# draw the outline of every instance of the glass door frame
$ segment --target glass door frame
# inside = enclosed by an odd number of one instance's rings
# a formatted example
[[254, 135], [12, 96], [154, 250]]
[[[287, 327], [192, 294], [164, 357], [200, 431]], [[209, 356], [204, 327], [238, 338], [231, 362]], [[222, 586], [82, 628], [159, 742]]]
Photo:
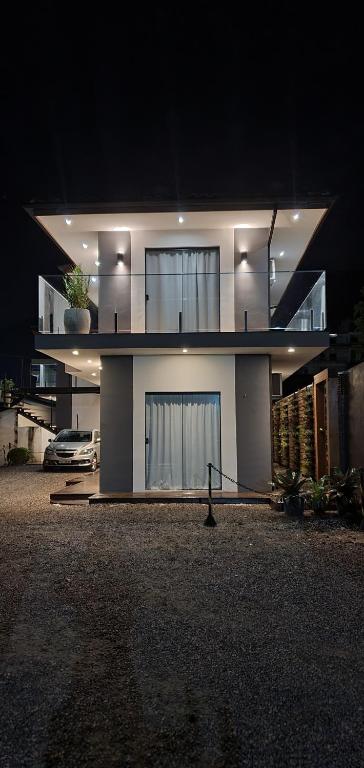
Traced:
[[[204, 274], [218, 274], [218, 329], [207, 330], [183, 331], [182, 327], [179, 328], [179, 333], [219, 333], [221, 330], [221, 267], [220, 246], [183, 246], [149, 247], [145, 247], [144, 269], [145, 281], [145, 300], [144, 305], [145, 309], [144, 316], [144, 329], [145, 333], [165, 333], [169, 331], [158, 331], [148, 330], [147, 315], [147, 306], [149, 300], [147, 290], [147, 277], [155, 275], [156, 278], [159, 273], [147, 273], [147, 257], [149, 252], [177, 252], [216, 251], [218, 263], [217, 273], [213, 272]], [[181, 284], [182, 303], [183, 301], [183, 277], [184, 273], [182, 271], [181, 276]], [[182, 326], [183, 324], [183, 312], [182, 314]], [[171, 275], [176, 274], [180, 273], [171, 273]]]
[[[183, 477], [183, 396], [198, 395], [214, 395], [218, 397], [219, 403], [219, 448], [220, 468], [221, 470], [222, 456], [222, 446], [221, 423], [221, 391], [195, 391], [187, 390], [185, 391], [161, 391], [145, 392], [144, 421], [145, 445], [145, 489], [152, 491], [153, 489], [147, 488], [148, 463], [147, 459], [148, 447], [146, 430], [147, 418], [146, 420], [147, 397], [155, 395], [176, 396], [180, 396], [182, 404], [182, 470], [182, 479]], [[186, 488], [184, 487], [180, 489], [169, 489], [172, 490], [191, 491], [208, 490], [205, 488], [198, 489], [194, 488]], [[219, 485], [213, 486], [212, 490], [222, 490], [222, 477], [219, 473]]]

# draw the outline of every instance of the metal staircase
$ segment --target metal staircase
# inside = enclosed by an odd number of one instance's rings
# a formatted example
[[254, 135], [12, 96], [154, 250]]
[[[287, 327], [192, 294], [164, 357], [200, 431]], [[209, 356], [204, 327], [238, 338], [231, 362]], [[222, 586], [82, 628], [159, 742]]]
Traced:
[[45, 429], [54, 434], [57, 434], [58, 431], [56, 426], [51, 424], [47, 421], [41, 418], [22, 406], [16, 406], [17, 413], [21, 415], [36, 425]]

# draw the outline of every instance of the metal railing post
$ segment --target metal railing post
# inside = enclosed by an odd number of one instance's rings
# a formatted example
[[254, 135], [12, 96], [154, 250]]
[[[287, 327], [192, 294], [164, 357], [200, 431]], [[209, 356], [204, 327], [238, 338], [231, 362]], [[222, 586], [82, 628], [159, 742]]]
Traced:
[[244, 331], [247, 332], [248, 330], [248, 311], [246, 310], [244, 310]]
[[179, 314], [178, 323], [179, 333], [183, 332], [182, 331], [182, 313], [180, 310]]
[[118, 314], [115, 310], [114, 315], [114, 332], [117, 333], [118, 333]]
[[213, 516], [212, 511], [212, 487], [211, 476], [212, 464], [210, 461], [207, 466], [208, 466], [208, 514], [204, 523], [205, 527], [216, 527], [216, 522]]
[[310, 311], [310, 326], [312, 332], [314, 329], [314, 311], [312, 308]]

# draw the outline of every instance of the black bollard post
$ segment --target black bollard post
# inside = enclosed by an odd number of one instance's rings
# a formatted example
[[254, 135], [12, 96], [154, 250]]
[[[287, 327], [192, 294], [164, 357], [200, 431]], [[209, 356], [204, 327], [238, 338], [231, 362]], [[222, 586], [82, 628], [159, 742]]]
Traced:
[[204, 526], [209, 527], [216, 527], [216, 521], [213, 516], [212, 511], [212, 497], [211, 476], [212, 464], [208, 462], [208, 514], [204, 523]]

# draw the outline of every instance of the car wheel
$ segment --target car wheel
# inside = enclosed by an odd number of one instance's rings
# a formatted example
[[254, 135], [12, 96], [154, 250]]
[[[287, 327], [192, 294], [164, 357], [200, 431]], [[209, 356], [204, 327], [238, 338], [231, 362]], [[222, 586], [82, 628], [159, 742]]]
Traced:
[[90, 470], [93, 472], [95, 472], [97, 468], [97, 456], [98, 455], [94, 454], [91, 465]]

